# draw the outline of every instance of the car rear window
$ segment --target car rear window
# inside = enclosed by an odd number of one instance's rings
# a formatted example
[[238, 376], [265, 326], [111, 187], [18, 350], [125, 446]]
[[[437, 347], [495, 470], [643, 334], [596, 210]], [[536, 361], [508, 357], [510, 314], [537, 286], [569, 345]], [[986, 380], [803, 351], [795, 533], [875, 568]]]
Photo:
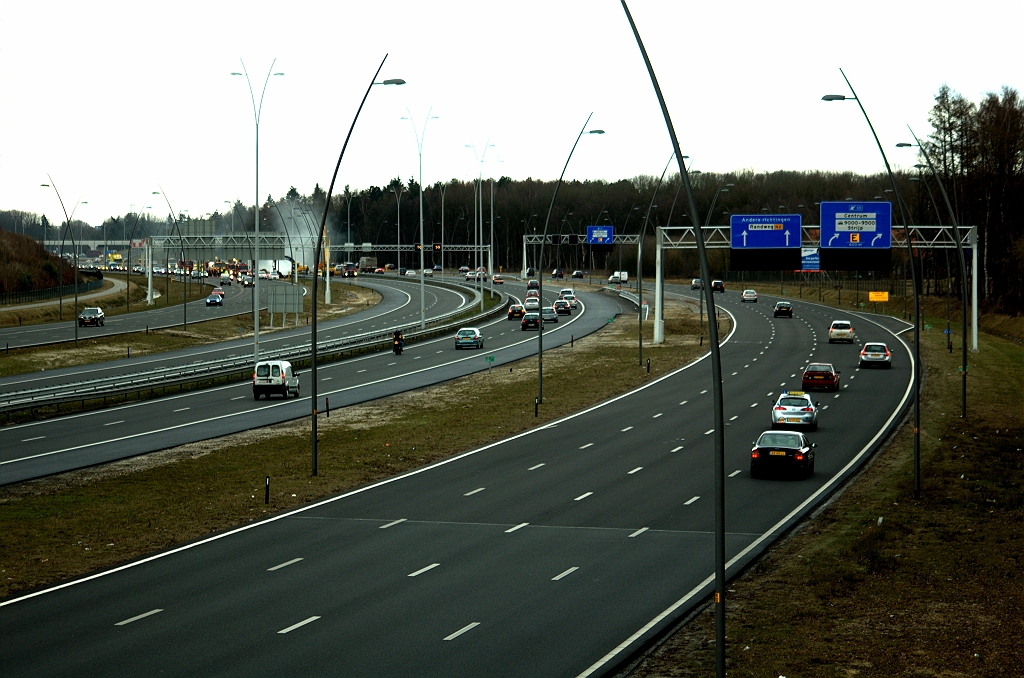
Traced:
[[258, 377], [266, 377], [270, 374], [270, 370], [269, 365], [258, 365], [257, 368], [256, 373]]
[[471, 337], [475, 336], [475, 332], [471, 330], [461, 330], [458, 332], [458, 336], [463, 337]]
[[864, 350], [868, 352], [885, 352], [886, 348], [885, 344], [867, 344]]
[[271, 376], [276, 377], [282, 376], [281, 375], [281, 373], [280, 366], [275, 364], [272, 368]]
[[787, 407], [802, 407], [808, 404], [806, 400], [801, 398], [784, 398], [780, 400], [780, 405]]
[[832, 326], [834, 330], [835, 329], [842, 330], [847, 330], [851, 328], [850, 323], [846, 322], [834, 322]]
[[799, 435], [780, 433], [764, 433], [758, 441], [758, 446], [771, 446], [778, 447], [797, 448], [801, 447], [801, 440]]
[[811, 372], [831, 372], [832, 368], [827, 365], [821, 365], [813, 364], [808, 366], [806, 371]]

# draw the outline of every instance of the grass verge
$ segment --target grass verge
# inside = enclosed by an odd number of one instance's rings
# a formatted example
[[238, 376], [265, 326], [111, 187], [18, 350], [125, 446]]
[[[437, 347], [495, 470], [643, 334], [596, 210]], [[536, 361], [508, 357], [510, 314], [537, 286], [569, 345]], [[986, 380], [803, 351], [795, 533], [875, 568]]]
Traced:
[[[1002, 676], [1021, 675], [1024, 658], [1020, 643], [1024, 603], [1020, 566], [1024, 559], [1024, 431], [1021, 426], [1024, 412], [1024, 350], [1010, 341], [980, 333], [978, 353], [971, 354], [968, 420], [960, 419], [959, 355], [948, 352], [942, 333], [922, 333], [922, 351], [926, 372], [922, 402], [920, 500], [913, 497], [912, 425], [905, 425], [852, 485], [794, 534], [730, 584], [727, 600], [727, 664], [729, 676]], [[714, 611], [709, 607], [640, 662], [629, 675], [648, 678], [715, 674]], [[924, 317], [935, 326], [941, 319]]]
[[[331, 412], [319, 417], [319, 476], [310, 478], [309, 420], [304, 419], [0, 489], [0, 598], [50, 584], [301, 505], [420, 466], [536, 426], [627, 391], [693, 359], [704, 351], [697, 343], [695, 315], [674, 304], [666, 307], [666, 344], [645, 347], [645, 355], [652, 357], [650, 373], [637, 367], [635, 327], [620, 321], [570, 346], [545, 351], [545, 403], [535, 419], [536, 357], [425, 389]], [[272, 492], [269, 506], [264, 505], [264, 478], [270, 475]], [[502, 403], [501, 417], [495, 417], [492, 403]]]

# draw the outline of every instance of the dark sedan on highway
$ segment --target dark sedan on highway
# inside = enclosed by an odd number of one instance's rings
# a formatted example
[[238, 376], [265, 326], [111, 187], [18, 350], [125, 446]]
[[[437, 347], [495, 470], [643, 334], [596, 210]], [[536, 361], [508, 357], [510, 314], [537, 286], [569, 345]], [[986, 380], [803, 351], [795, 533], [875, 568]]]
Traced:
[[760, 478], [769, 470], [795, 470], [808, 477], [814, 474], [814, 449], [817, 445], [810, 442], [804, 433], [793, 432], [765, 431], [755, 443], [751, 452], [750, 473], [752, 478]]
[[774, 317], [786, 316], [792, 318], [793, 316], [793, 305], [789, 302], [781, 301], [776, 303], [773, 313]]
[[102, 310], [97, 307], [87, 307], [78, 315], [78, 324], [80, 327], [88, 325], [103, 326], [105, 321], [105, 316]]
[[513, 304], [509, 307], [508, 314], [508, 320], [512, 320], [518, 318], [522, 318], [526, 312], [522, 304]]
[[207, 307], [212, 306], [223, 306], [223, 295], [219, 294], [210, 294], [205, 301]]
[[535, 329], [539, 329], [540, 323], [540, 314], [536, 312], [528, 312], [523, 317], [521, 323], [521, 330]]
[[823, 389], [827, 391], [839, 391], [840, 372], [836, 370], [832, 364], [824, 363], [810, 363], [806, 368], [802, 376], [802, 387], [804, 391], [815, 389]]

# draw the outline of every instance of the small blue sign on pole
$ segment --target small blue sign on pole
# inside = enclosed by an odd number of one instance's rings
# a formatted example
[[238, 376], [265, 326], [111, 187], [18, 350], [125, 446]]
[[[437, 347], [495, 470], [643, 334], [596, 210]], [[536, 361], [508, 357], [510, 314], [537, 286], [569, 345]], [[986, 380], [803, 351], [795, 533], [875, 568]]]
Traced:
[[586, 240], [587, 244], [597, 245], [606, 244], [613, 244], [614, 240], [614, 226], [587, 226]]
[[796, 214], [741, 215], [733, 214], [730, 221], [731, 231], [731, 248], [736, 249], [758, 249], [801, 248], [802, 215]]
[[801, 272], [820, 272], [820, 256], [819, 249], [814, 247], [801, 247]]
[[876, 202], [822, 202], [820, 208], [821, 239], [820, 243], [823, 248], [864, 249], [891, 249], [891, 203], [884, 201]]

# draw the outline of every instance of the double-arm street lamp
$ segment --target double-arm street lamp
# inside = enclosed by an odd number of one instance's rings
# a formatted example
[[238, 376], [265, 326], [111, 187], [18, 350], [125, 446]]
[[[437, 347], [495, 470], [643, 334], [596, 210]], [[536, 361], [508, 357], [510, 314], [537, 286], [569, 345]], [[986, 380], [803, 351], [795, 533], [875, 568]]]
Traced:
[[274, 72], [275, 57], [268, 71], [261, 94], [259, 104], [256, 103], [251, 81], [244, 63], [244, 60], [240, 59], [243, 68], [243, 72], [231, 72], [232, 76], [244, 76], [248, 86], [253, 107], [255, 126], [255, 182], [254, 249], [253, 253], [255, 273], [253, 280], [254, 309], [253, 313], [254, 323], [254, 365], [259, 362], [259, 314], [260, 310], [259, 295], [259, 235], [260, 213], [260, 197], [258, 185], [259, 177], [259, 127], [263, 102], [270, 76], [283, 76], [284, 72]]
[[[128, 283], [126, 293], [126, 312], [130, 312], [130, 297], [131, 299], [130, 277], [132, 272], [131, 259], [131, 250], [132, 252], [131, 242], [134, 238], [134, 235], [142, 215], [142, 210], [137, 214], [129, 238], [128, 246], [129, 258], [127, 276]], [[153, 191], [150, 195], [159, 195], [159, 191]], [[147, 269], [152, 268], [151, 262], [147, 262]], [[147, 275], [151, 276], [152, 272], [147, 270]], [[152, 209], [149, 205], [143, 209]]]
[[[908, 257], [911, 267], [914, 296], [914, 357], [915, 365], [913, 381], [914, 405], [914, 497], [920, 497], [920, 373], [922, 368], [920, 360], [920, 301], [916, 267], [914, 263], [914, 253], [903, 201], [898, 189], [895, 179], [880, 141], [862, 103], [844, 72], [839, 69], [849, 88], [852, 96], [837, 94], [831, 94], [821, 97], [825, 101], [835, 101], [852, 100], [856, 101], [872, 133], [884, 162], [900, 212], [904, 229]], [[956, 238], [959, 243], [958, 233]]]
[[538, 325], [538, 393], [536, 403], [538, 407], [543, 403], [543, 332], [544, 328], [543, 309], [543, 281], [544, 277], [542, 268], [543, 264], [543, 253], [555, 201], [567, 167], [578, 144], [583, 135], [603, 135], [605, 131], [600, 129], [586, 130], [593, 113], [591, 113], [579, 133], [568, 156], [553, 193], [546, 219], [540, 247], [539, 259], [537, 263], [538, 269], [538, 281], [539, 285], [538, 296], [541, 301], [540, 312], [540, 321]]
[[[317, 290], [318, 276], [314, 274], [312, 280], [311, 354], [311, 475], [316, 476], [318, 472], [317, 408], [318, 404], [317, 358]], [[326, 228], [326, 221], [335, 183], [340, 166], [360, 113], [374, 85], [402, 85], [406, 82], [401, 79], [390, 79], [379, 82], [375, 81], [387, 58], [386, 54], [366, 90], [353, 119], [337, 161], [326, 197], [317, 235], [314, 261], [319, 261], [322, 249]]]
[[407, 107], [408, 117], [401, 118], [411, 121], [417, 145], [419, 164], [419, 227], [420, 249], [419, 275], [420, 281], [420, 329], [425, 329], [425, 278], [424, 271], [425, 265], [424, 256], [424, 250], [426, 243], [424, 236], [423, 185], [422, 180], [422, 166], [423, 146], [426, 128], [429, 121], [437, 118], [437, 116], [431, 116], [432, 108], [428, 110], [427, 116], [423, 123], [422, 132], [417, 131], [415, 124], [412, 119], [411, 113]]

